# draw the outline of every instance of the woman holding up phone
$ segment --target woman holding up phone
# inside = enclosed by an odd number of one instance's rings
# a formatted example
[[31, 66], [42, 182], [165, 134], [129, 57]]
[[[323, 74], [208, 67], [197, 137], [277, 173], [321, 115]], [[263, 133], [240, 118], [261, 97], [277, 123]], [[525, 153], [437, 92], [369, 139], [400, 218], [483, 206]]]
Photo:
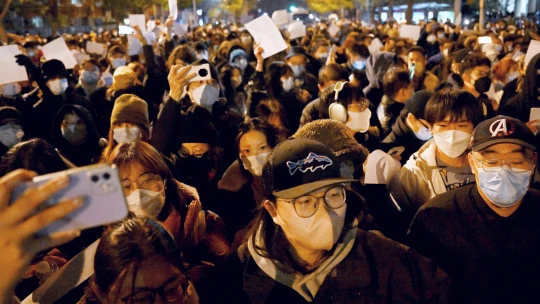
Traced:
[[229, 245], [223, 233], [224, 224], [216, 214], [210, 211], [203, 210], [200, 202], [194, 190], [188, 186], [179, 182], [173, 178], [164, 160], [157, 150], [142, 140], [117, 146], [105, 161], [110, 164], [118, 167], [124, 193], [127, 200], [129, 209], [139, 216], [146, 216], [160, 221], [168, 230], [183, 250], [184, 259], [190, 266], [190, 271], [195, 283], [209, 269], [208, 265], [213, 265], [219, 263], [228, 255]]

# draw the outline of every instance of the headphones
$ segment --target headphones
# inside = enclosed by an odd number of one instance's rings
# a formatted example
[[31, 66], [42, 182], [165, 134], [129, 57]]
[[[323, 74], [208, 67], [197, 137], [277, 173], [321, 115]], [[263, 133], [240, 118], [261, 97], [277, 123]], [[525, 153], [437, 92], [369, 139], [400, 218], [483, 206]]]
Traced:
[[340, 122], [345, 123], [348, 121], [348, 115], [347, 108], [338, 100], [339, 96], [339, 93], [343, 90], [344, 86], [349, 82], [345, 81], [340, 81], [335, 84], [333, 89], [335, 93], [334, 102], [330, 104], [328, 108], [329, 118]]

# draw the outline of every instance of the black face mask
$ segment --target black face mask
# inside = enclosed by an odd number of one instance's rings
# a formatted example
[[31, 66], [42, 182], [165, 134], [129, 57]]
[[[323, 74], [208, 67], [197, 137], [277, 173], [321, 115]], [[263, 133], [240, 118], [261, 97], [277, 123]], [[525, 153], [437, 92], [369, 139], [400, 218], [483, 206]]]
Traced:
[[492, 81], [490, 77], [486, 76], [485, 76], [475, 80], [474, 86], [477, 92], [481, 93], [482, 94], [488, 91], [489, 91]]
[[190, 183], [197, 185], [201, 183], [209, 182], [209, 173], [213, 168], [215, 171], [216, 165], [216, 161], [206, 153], [201, 157], [199, 158], [192, 155], [185, 157], [178, 157], [176, 166], [179, 168], [179, 173], [181, 177], [181, 182]]

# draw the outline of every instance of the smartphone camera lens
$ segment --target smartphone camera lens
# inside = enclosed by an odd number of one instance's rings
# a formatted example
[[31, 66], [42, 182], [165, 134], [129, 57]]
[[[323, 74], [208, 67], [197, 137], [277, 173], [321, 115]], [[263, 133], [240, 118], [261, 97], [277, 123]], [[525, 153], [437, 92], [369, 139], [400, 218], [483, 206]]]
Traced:
[[200, 69], [199, 72], [199, 76], [204, 77], [206, 77], [208, 74], [208, 70], [204, 69]]
[[103, 174], [104, 181], [105, 180], [109, 180], [110, 178], [110, 174], [108, 173], [107, 173]]
[[99, 181], [99, 177], [97, 175], [93, 175], [91, 178], [92, 182], [96, 183], [97, 182]]

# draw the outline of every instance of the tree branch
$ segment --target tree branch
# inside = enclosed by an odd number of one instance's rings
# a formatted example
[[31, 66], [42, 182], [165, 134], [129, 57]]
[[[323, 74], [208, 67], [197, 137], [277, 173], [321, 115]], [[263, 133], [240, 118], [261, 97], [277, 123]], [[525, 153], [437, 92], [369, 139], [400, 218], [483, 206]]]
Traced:
[[12, 0], [6, 0], [6, 2], [2, 11], [0, 15], [0, 21], [2, 21], [6, 15], [8, 11], [10, 4], [11, 6]]

